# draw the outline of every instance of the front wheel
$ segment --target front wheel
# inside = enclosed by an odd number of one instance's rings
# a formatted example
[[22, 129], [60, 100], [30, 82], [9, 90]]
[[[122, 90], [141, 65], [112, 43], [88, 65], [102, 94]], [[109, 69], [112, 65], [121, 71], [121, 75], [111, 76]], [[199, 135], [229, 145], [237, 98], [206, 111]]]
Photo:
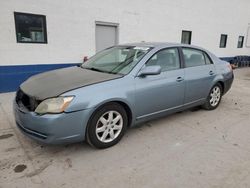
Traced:
[[219, 105], [221, 100], [222, 94], [222, 88], [220, 84], [219, 83], [215, 85], [214, 85], [210, 91], [209, 95], [206, 100], [206, 102], [203, 106], [203, 108], [207, 109], [208, 110], [212, 110], [216, 109]]
[[97, 148], [105, 148], [110, 147], [118, 143], [124, 134], [127, 128], [128, 120], [126, 112], [123, 107], [116, 103], [108, 103], [110, 104], [105, 105], [99, 109], [95, 112], [94, 113], [89, 122], [87, 132], [87, 140], [89, 144]]

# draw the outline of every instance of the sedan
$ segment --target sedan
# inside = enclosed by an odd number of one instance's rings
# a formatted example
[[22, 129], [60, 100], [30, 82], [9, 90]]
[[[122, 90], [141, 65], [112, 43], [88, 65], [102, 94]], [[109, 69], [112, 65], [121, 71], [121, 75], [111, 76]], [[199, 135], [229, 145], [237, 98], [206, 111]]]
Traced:
[[14, 101], [14, 113], [17, 126], [27, 136], [40, 142], [50, 144], [56, 144], [78, 142], [86, 140], [91, 145], [97, 148], [106, 148], [114, 145], [119, 142], [128, 128], [140, 123], [193, 107], [200, 106], [207, 110], [213, 110], [217, 108], [223, 95], [230, 89], [234, 76], [230, 64], [221, 60], [205, 49], [195, 46], [170, 43], [134, 43], [110, 47], [98, 53], [82, 64], [78, 66], [54, 70], [33, 76], [21, 84]]

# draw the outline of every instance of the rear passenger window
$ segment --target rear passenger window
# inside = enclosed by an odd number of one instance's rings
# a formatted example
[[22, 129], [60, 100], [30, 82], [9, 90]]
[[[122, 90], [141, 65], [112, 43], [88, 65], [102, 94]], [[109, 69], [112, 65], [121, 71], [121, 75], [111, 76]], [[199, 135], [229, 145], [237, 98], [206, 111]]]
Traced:
[[146, 64], [146, 66], [150, 66], [157, 65], [161, 66], [161, 70], [162, 72], [172, 70], [179, 69], [180, 67], [179, 55], [178, 50], [177, 48], [169, 48], [171, 49], [166, 49], [158, 51], [157, 53], [150, 58]]
[[191, 67], [205, 65], [206, 63], [204, 56], [202, 51], [194, 49], [184, 48], [183, 49], [183, 53], [186, 66], [187, 67]]
[[213, 63], [206, 53], [204, 53], [205, 59], [206, 64], [213, 64]]

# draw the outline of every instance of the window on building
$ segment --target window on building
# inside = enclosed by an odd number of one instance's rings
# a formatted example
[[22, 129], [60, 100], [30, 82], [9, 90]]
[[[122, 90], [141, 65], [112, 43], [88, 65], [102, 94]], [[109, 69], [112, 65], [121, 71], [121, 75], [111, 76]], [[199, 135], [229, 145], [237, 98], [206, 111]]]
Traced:
[[192, 31], [187, 31], [183, 30], [182, 32], [181, 43], [184, 44], [191, 44], [191, 41]]
[[237, 48], [243, 48], [244, 38], [244, 36], [239, 36], [238, 41]]
[[150, 66], [157, 65], [161, 66], [161, 70], [162, 72], [167, 71], [178, 69], [180, 68], [180, 66], [179, 53], [177, 48], [168, 48], [170, 49], [166, 49], [158, 51], [157, 53], [150, 58], [146, 64], [146, 66]]
[[206, 64], [206, 60], [205, 59], [202, 51], [196, 49], [188, 48], [183, 48], [183, 53], [186, 67], [191, 67], [204, 65]]
[[43, 15], [36, 15], [32, 14], [22, 13], [15, 12], [14, 14], [16, 30], [16, 34], [17, 42], [20, 43], [47, 43], [47, 39], [46, 22], [46, 17]]
[[227, 35], [223, 34], [221, 34], [220, 43], [220, 48], [226, 48], [227, 40]]

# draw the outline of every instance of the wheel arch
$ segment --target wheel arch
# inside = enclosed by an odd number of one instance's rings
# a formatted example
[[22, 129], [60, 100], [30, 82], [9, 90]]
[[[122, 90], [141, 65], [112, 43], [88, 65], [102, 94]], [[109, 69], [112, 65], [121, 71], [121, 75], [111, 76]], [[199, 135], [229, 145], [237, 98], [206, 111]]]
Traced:
[[223, 75], [220, 75], [216, 76], [210, 86], [209, 92], [216, 84], [220, 84], [222, 88], [222, 94], [224, 94], [225, 84], [224, 86], [224, 81], [223, 80], [225, 79], [221, 76]]
[[89, 119], [91, 119], [93, 115], [97, 110], [110, 103], [116, 103], [123, 107], [126, 112], [128, 119], [128, 126], [129, 128], [132, 124], [133, 120], [133, 114], [131, 106], [126, 102], [124, 100], [118, 99], [112, 99], [104, 101], [103, 102], [95, 106], [95, 110], [92, 113]]
[[222, 89], [222, 94], [224, 94], [224, 87], [225, 89], [224, 82], [223, 81], [219, 81], [215, 84], [220, 84]]

